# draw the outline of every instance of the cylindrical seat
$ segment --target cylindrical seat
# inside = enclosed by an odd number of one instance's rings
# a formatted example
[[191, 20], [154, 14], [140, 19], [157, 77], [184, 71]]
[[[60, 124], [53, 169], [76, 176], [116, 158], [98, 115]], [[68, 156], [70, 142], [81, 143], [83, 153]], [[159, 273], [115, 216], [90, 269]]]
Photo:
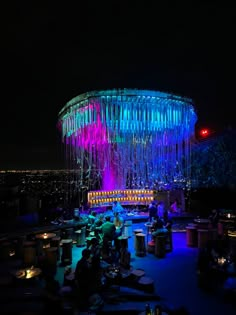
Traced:
[[155, 242], [156, 241], [152, 240], [148, 242], [147, 249], [148, 253], [154, 253], [155, 251]]
[[53, 238], [50, 240], [50, 246], [52, 247], [56, 247], [57, 249], [57, 260], [60, 260], [60, 245], [61, 237], [57, 236]]
[[23, 247], [25, 240], [26, 242], [26, 237], [25, 235], [21, 235], [17, 237], [16, 248], [16, 257], [20, 259], [24, 258], [23, 257]]
[[135, 269], [131, 271], [131, 276], [135, 277], [137, 279], [145, 275], [145, 271], [142, 269]]
[[76, 231], [75, 230], [76, 238], [76, 246], [78, 247], [82, 247], [86, 245], [86, 227], [82, 227], [82, 228]]
[[198, 234], [198, 248], [205, 248], [209, 239], [209, 231], [206, 229], [199, 229], [197, 230]]
[[166, 254], [166, 236], [164, 235], [159, 235], [155, 236], [155, 251], [154, 253], [156, 257], [160, 258], [164, 258]]
[[132, 232], [134, 232], [134, 247], [135, 251], [137, 247], [137, 242], [136, 235], [140, 233], [143, 233], [143, 229], [136, 229]]
[[7, 241], [5, 241], [0, 244], [0, 259], [3, 261], [7, 261], [10, 257], [10, 252], [13, 250], [14, 246], [11, 242]]
[[132, 237], [132, 221], [130, 220], [126, 221], [125, 221], [123, 229], [123, 236], [128, 237], [128, 238]]
[[118, 237], [114, 240], [114, 244], [117, 250], [120, 251], [120, 249], [127, 249], [128, 247], [128, 237], [122, 236], [122, 235]]
[[135, 251], [136, 256], [138, 256], [142, 257], [146, 255], [146, 253], [145, 238], [146, 234], [141, 233], [137, 233], [136, 236], [136, 247]]
[[168, 232], [166, 234], [166, 252], [171, 252], [173, 249], [173, 243], [172, 234], [172, 230], [170, 229], [168, 229]]
[[186, 229], [187, 246], [190, 247], [197, 247], [198, 245], [198, 235], [197, 228], [194, 226], [187, 226]]
[[62, 241], [61, 239], [62, 249], [61, 261], [63, 265], [71, 264], [72, 262], [72, 239], [63, 239]]
[[143, 276], [138, 280], [138, 284], [140, 288], [141, 289], [146, 292], [149, 293], [153, 293], [154, 291], [154, 280], [152, 278], [144, 276]]
[[223, 238], [224, 236], [224, 226], [222, 222], [218, 222], [217, 227], [217, 232], [219, 237]]
[[57, 247], [52, 247], [45, 249], [46, 262], [48, 265], [56, 267], [57, 265], [57, 259], [58, 261], [57, 257], [58, 253], [57, 252]]
[[228, 236], [229, 240], [229, 248], [233, 258], [234, 260], [236, 257], [236, 232], [230, 232]]
[[74, 235], [74, 228], [73, 227], [71, 228], [66, 228], [65, 230], [66, 238], [68, 239], [72, 239], [73, 241]]
[[37, 262], [36, 247], [28, 246], [27, 246], [23, 248], [23, 261], [25, 266], [31, 266], [36, 264]]

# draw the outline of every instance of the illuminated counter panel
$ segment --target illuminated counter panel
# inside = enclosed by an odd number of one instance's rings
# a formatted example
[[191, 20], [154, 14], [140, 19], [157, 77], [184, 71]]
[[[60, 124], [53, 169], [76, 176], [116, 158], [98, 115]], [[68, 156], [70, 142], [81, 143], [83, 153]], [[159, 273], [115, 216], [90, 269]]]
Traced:
[[125, 206], [126, 205], [147, 205], [152, 201], [154, 200], [154, 191], [152, 190], [146, 190], [142, 189], [138, 190], [137, 189], [131, 190], [132, 189], [128, 189], [126, 190], [119, 190], [97, 191], [92, 191], [88, 192], [88, 201], [91, 206], [91, 207], [102, 206], [112, 206], [112, 205], [114, 201], [118, 201], [121, 205]]

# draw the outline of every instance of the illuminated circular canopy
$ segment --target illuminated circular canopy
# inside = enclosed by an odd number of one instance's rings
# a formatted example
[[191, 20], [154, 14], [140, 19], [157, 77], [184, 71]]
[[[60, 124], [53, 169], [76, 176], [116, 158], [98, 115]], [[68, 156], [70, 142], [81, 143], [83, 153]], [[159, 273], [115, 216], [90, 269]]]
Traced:
[[194, 128], [197, 117], [194, 111], [192, 100], [171, 94], [155, 91], [131, 89], [115, 89], [111, 90], [95, 91], [82, 94], [74, 98], [63, 107], [59, 114], [59, 124], [61, 128], [62, 138], [66, 146], [67, 158], [70, 163], [70, 167], [78, 169], [80, 183], [87, 179], [93, 184], [99, 177], [101, 188], [106, 189], [117, 189], [143, 187], [153, 187], [154, 184], [161, 183], [167, 184], [177, 180], [185, 180], [189, 176], [190, 140], [194, 133]]

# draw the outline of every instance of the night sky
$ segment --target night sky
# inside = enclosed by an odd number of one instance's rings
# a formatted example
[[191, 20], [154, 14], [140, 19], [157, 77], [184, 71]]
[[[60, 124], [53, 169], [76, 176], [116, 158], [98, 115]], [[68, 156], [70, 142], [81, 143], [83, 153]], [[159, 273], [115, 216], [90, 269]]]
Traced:
[[[195, 109], [198, 116], [198, 127], [208, 126], [216, 131], [235, 126], [235, 78], [236, 62], [235, 35], [236, 14], [232, 4], [226, 7], [211, 1], [206, 1], [202, 4], [197, 1], [195, 5], [189, 3], [194, 1], [178, 1], [175, 7], [167, 1], [120, 1], [112, 1], [78, 1], [76, 6], [65, 2], [53, 4], [36, 1], [17, 1], [8, 3], [2, 11], [4, 21], [3, 34], [1, 38], [3, 51], [1, 73], [2, 78], [1, 139], [0, 169], [56, 169], [64, 167], [60, 136], [56, 127], [58, 113], [68, 100], [84, 92], [97, 89], [120, 88], [136, 88], [151, 89], [174, 93], [192, 98], [195, 104]], [[166, 4], [158, 5], [161, 2]]]

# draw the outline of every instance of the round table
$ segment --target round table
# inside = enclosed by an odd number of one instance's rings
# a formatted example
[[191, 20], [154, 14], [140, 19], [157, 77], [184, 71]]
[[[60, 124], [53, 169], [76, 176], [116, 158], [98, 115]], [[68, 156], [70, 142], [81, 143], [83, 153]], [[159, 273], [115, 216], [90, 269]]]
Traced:
[[36, 239], [45, 240], [46, 240], [56, 237], [56, 234], [54, 233], [43, 233], [39, 234], [36, 234]]
[[14, 276], [18, 279], [31, 279], [36, 277], [40, 275], [42, 271], [40, 268], [30, 267], [32, 268], [23, 268], [18, 270], [14, 272], [13, 273]]

